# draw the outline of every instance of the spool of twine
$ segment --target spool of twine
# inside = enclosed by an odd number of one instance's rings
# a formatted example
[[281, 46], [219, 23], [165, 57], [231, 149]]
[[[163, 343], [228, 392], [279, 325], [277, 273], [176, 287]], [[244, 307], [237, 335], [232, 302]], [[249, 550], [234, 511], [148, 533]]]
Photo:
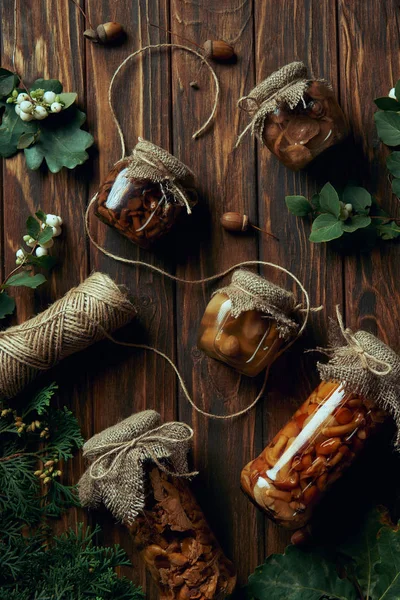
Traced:
[[49, 369], [66, 357], [85, 348], [98, 341], [107, 337], [115, 330], [128, 323], [136, 315], [136, 310], [124, 291], [119, 288], [106, 274], [94, 273], [77, 287], [72, 289], [63, 297], [43, 312], [22, 324], [12, 327], [0, 332], [0, 398], [11, 398], [17, 394], [41, 372]]

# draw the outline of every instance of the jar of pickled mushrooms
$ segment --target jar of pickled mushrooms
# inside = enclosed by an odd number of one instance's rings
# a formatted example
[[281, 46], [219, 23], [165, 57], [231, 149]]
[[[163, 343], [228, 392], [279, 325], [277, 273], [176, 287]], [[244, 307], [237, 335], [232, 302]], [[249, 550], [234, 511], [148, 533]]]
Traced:
[[315, 506], [334, 483], [362, 452], [369, 439], [390, 412], [399, 424], [399, 406], [400, 358], [388, 346], [367, 332], [359, 331], [354, 335], [348, 330], [344, 330], [346, 345], [338, 341], [330, 351], [331, 357], [329, 364], [318, 364], [322, 382], [293, 415], [289, 422], [281, 429], [258, 457], [247, 464], [241, 473], [241, 485], [246, 494], [272, 519], [280, 525], [289, 529], [301, 528], [310, 520]]
[[239, 100], [239, 106], [251, 114], [252, 121], [249, 127], [278, 159], [286, 166], [293, 170], [302, 169], [326, 149], [342, 141], [348, 135], [348, 124], [329, 84], [324, 81], [310, 78], [303, 62], [293, 62], [276, 71], [252, 90], [249, 95]]
[[185, 214], [190, 214], [197, 200], [193, 173], [180, 161], [158, 146], [140, 139], [131, 156], [116, 163], [100, 188], [95, 201], [95, 214], [100, 220], [116, 229], [133, 242], [142, 247], [148, 249], [170, 232], [177, 223], [182, 220]]
[[295, 303], [293, 294], [257, 275], [245, 270], [236, 270], [233, 275], [230, 285], [215, 292], [205, 311], [200, 326], [198, 346], [211, 357], [221, 361], [234, 368], [240, 373], [253, 377], [272, 364], [288, 341], [297, 333], [298, 326], [293, 318]]
[[79, 494], [82, 505], [94, 507], [103, 502], [111, 511], [115, 517], [126, 525], [132, 537], [134, 544], [160, 591], [160, 598], [167, 600], [211, 600], [215, 598], [224, 598], [233, 592], [236, 581], [235, 568], [225, 556], [209, 526], [186, 480], [197, 473], [189, 473], [186, 458], [193, 432], [185, 423], [175, 422], [160, 425], [160, 415], [154, 411], [149, 410], [134, 415], [94, 436], [84, 445], [83, 454], [92, 463], [79, 482]]

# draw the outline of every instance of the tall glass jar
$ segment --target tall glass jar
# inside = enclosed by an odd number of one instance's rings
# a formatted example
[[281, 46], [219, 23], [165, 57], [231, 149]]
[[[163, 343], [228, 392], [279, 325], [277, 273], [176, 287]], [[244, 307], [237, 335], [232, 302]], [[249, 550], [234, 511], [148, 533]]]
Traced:
[[241, 485], [246, 494], [272, 519], [280, 525], [289, 529], [296, 529], [304, 526], [309, 520], [315, 506], [330, 487], [354, 461], [363, 449], [369, 436], [385, 418], [385, 412], [375, 406], [373, 402], [356, 394], [346, 393], [342, 384], [329, 381], [323, 381], [295, 413], [291, 419], [278, 433], [258, 457], [247, 464], [241, 473]]

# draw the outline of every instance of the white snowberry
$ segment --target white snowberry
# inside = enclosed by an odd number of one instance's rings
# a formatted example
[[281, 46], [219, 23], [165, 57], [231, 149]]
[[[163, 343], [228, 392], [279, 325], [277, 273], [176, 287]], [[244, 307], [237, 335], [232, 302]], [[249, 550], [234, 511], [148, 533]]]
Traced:
[[24, 100], [24, 101], [20, 103], [20, 107], [21, 111], [25, 113], [29, 113], [32, 111], [33, 107], [33, 103], [28, 100]]
[[24, 241], [27, 242], [31, 239], [31, 237], [28, 233], [27, 235], [24, 235], [23, 238]]
[[45, 249], [51, 248], [54, 244], [54, 240], [52, 239], [51, 238], [48, 242], [42, 243], [39, 245], [43, 248], [47, 248]]
[[16, 100], [19, 105], [21, 102], [29, 100], [29, 98], [28, 94], [24, 93], [19, 93]]
[[33, 248], [36, 244], [36, 240], [35, 240], [29, 236], [28, 236], [29, 238], [26, 242], [27, 246]]
[[44, 102], [51, 105], [52, 104], [54, 103], [56, 98], [56, 94], [55, 93], [51, 91], [48, 91], [44, 93], [43, 98]]
[[61, 235], [62, 231], [60, 226], [55, 226], [57, 227], [52, 227], [53, 233], [53, 237], [59, 237], [57, 236]]
[[58, 226], [61, 226], [63, 223], [63, 221], [61, 217], [59, 216], [57, 216], [58, 222]]
[[352, 212], [353, 208], [352, 204], [350, 203], [347, 204], [346, 203], [344, 207], [349, 213]]
[[23, 259], [25, 258], [25, 253], [23, 249], [19, 249], [16, 253], [16, 258]]
[[51, 214], [47, 214], [45, 224], [52, 227], [57, 227], [59, 223], [58, 221], [58, 217], [55, 215]]
[[33, 113], [34, 118], [38, 120], [42, 120], [48, 117], [48, 111], [42, 106], [39, 105], [34, 108]]
[[17, 103], [17, 105], [15, 105], [15, 111], [18, 116], [20, 115], [21, 111], [20, 107]]
[[48, 254], [48, 250], [47, 249], [40, 246], [36, 249], [35, 253], [37, 257], [40, 257], [44, 256]]
[[33, 120], [34, 118], [32, 114], [23, 112], [21, 111], [20, 115], [21, 120], [27, 122]]
[[51, 108], [51, 112], [55, 113], [59, 113], [62, 109], [63, 108], [61, 104], [58, 102], [53, 102], [51, 105], [50, 110]]
[[391, 88], [391, 90], [389, 92], [388, 96], [393, 99], [396, 100], [397, 100], [395, 93], [395, 88]]

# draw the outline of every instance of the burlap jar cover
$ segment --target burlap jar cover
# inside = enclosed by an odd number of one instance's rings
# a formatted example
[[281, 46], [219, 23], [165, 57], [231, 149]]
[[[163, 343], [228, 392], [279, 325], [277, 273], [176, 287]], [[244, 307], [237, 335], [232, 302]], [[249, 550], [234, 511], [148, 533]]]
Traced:
[[146, 179], [155, 183], [159, 183], [165, 186], [166, 191], [171, 193], [178, 204], [185, 206], [188, 214], [191, 214], [191, 209], [196, 203], [195, 182], [195, 177], [192, 171], [185, 165], [175, 157], [160, 147], [139, 137], [139, 140], [129, 158], [126, 177], [134, 179]]
[[[262, 136], [266, 119], [268, 115], [274, 112], [280, 105], [285, 104], [292, 110], [298, 105], [311, 82], [307, 69], [303, 62], [298, 61], [290, 63], [273, 73], [259, 84], [246, 96], [239, 100], [238, 105], [242, 110], [249, 113], [252, 118], [250, 123], [238, 138], [238, 144], [246, 132], [251, 129], [252, 134], [257, 136], [263, 144], [265, 143]], [[325, 81], [318, 78], [316, 81]]]
[[387, 345], [372, 334], [362, 330], [353, 333], [351, 329], [344, 327], [342, 317], [337, 307], [338, 322], [331, 321], [330, 336], [330, 343], [328, 349], [318, 349], [330, 357], [328, 364], [318, 363], [317, 367], [322, 380], [342, 383], [346, 390], [360, 395], [370, 400], [393, 417], [397, 428], [397, 434], [395, 442], [396, 447], [400, 447], [400, 357]]
[[245, 311], [256, 310], [261, 312], [275, 320], [277, 329], [280, 337], [286, 340], [290, 338], [297, 333], [299, 325], [292, 318], [293, 314], [297, 307], [294, 294], [274, 284], [260, 276], [244, 269], [239, 269], [233, 273], [231, 283], [227, 286], [216, 291], [213, 295], [218, 293], [225, 294], [231, 301], [231, 315], [236, 318]]

